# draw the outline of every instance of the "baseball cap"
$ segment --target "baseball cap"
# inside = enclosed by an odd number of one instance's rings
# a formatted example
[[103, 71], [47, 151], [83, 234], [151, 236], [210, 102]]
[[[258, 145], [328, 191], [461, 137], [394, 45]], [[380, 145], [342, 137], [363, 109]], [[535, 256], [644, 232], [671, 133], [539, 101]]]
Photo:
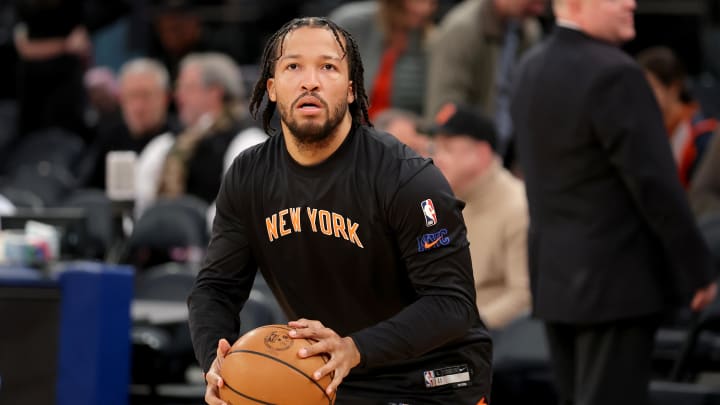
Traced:
[[438, 112], [435, 117], [435, 123], [433, 127], [433, 134], [437, 135], [452, 136], [467, 136], [476, 140], [487, 142], [495, 151], [497, 143], [497, 135], [494, 123], [488, 118], [474, 108], [467, 105], [451, 103], [446, 103]]

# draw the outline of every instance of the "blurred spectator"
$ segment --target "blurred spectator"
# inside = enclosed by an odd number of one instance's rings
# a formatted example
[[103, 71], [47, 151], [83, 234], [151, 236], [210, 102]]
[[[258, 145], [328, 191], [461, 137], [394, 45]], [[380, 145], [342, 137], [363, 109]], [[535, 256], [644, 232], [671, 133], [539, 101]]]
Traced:
[[369, 91], [370, 107], [369, 113], [371, 119], [380, 112], [391, 107], [405, 109], [421, 115], [425, 93], [426, 63], [425, 40], [432, 26], [434, 14], [437, 8], [437, 0], [379, 0], [354, 2], [342, 6], [331, 13], [330, 18], [351, 33], [356, 40], [364, 63], [364, 80]]
[[715, 259], [716, 264], [720, 264], [720, 126], [715, 132], [692, 180], [689, 191], [689, 198], [692, 210], [697, 220], [701, 231]]
[[159, 0], [157, 6], [148, 10], [152, 15], [152, 25], [149, 54], [163, 62], [172, 77], [177, 77], [180, 62], [187, 54], [212, 51], [219, 52], [236, 57], [240, 55], [248, 46], [246, 37], [239, 28], [238, 24], [209, 24], [201, 7], [215, 6], [219, 11], [219, 1], [179, 0]]
[[123, 65], [119, 73], [118, 95], [122, 113], [122, 117], [113, 124], [101, 128], [92, 147], [92, 152], [91, 176], [88, 182], [88, 186], [105, 189], [106, 166], [105, 161], [107, 153], [111, 151], [133, 151], [140, 153], [151, 140], [158, 135], [171, 131], [175, 126], [170, 124], [167, 115], [169, 100], [169, 76], [163, 65], [153, 59], [139, 58], [130, 61]]
[[429, 40], [429, 63], [425, 104], [425, 115], [428, 121], [432, 120], [443, 104], [450, 102], [474, 105], [481, 111], [494, 118], [498, 133], [498, 151], [501, 156], [505, 154], [512, 131], [509, 109], [510, 76], [514, 65], [521, 53], [539, 40], [541, 33], [540, 25], [535, 17], [543, 13], [546, 7], [546, 0], [466, 0], [450, 11], [443, 19], [438, 29]]
[[419, 155], [427, 158], [431, 152], [431, 140], [427, 135], [417, 132], [421, 121], [420, 116], [409, 111], [390, 108], [378, 114], [374, 121], [374, 125], [376, 129], [387, 132], [394, 136], [403, 143], [409, 147]]
[[20, 57], [17, 80], [19, 105], [19, 133], [23, 135], [34, 130], [57, 126], [78, 134], [84, 134], [83, 110], [85, 105], [82, 79], [85, 64], [90, 54], [91, 46], [84, 19], [85, 6], [82, 0], [42, 1], [21, 0], [16, 3], [18, 19], [14, 35], [15, 45]]
[[689, 197], [694, 214], [699, 220], [709, 216], [716, 216], [720, 215], [720, 128], [716, 128], [715, 133], [702, 160], [700, 161], [697, 172], [692, 181], [689, 193]]
[[108, 121], [117, 114], [119, 108], [118, 91], [118, 84], [114, 74], [109, 68], [100, 66], [89, 69], [84, 76], [84, 86], [88, 99], [88, 106], [85, 115], [85, 123], [88, 128], [97, 128], [100, 123]]
[[527, 262], [527, 242], [528, 214], [524, 185], [503, 167], [496, 153], [496, 133], [493, 123], [470, 107], [448, 104], [439, 111], [434, 140], [435, 144], [434, 161], [448, 180], [455, 194], [467, 203], [462, 213], [466, 222], [475, 282], [477, 306], [482, 319], [489, 329], [496, 330], [529, 313], [530, 297]]
[[241, 143], [244, 147], [264, 140], [266, 136], [258, 129], [247, 131], [252, 124], [246, 112], [244, 91], [240, 71], [235, 63], [227, 56], [216, 53], [190, 54], [181, 61], [175, 97], [180, 120], [185, 129], [179, 134], [165, 156], [157, 184], [158, 197], [172, 198], [187, 194], [194, 195], [209, 203], [213, 202], [217, 194], [226, 165], [227, 152], [234, 149], [231, 143]]
[[687, 78], [684, 66], [671, 49], [666, 47], [653, 47], [645, 50], [637, 55], [637, 60], [644, 70], [663, 115], [665, 127], [669, 134], [671, 147], [681, 182], [685, 188], [688, 188], [697, 166], [705, 151], [713, 133], [718, 124], [716, 119], [707, 117], [703, 112], [698, 102], [694, 100], [687, 87]]

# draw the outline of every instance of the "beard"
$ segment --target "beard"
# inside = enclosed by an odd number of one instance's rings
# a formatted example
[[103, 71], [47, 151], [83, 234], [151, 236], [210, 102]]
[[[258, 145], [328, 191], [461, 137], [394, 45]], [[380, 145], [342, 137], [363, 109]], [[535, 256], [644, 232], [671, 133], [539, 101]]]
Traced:
[[[315, 94], [308, 94], [307, 93], [298, 97], [291, 105], [289, 109], [283, 106], [278, 103], [281, 120], [288, 128], [296, 142], [300, 145], [307, 146], [319, 145], [325, 142], [339, 125], [343, 119], [348, 109], [347, 103], [340, 103], [336, 105], [331, 109], [325, 101]], [[322, 104], [325, 109], [327, 117], [325, 121], [320, 123], [310, 121], [303, 123], [299, 122], [294, 118], [292, 113], [296, 110], [296, 106], [300, 99], [309, 95], [314, 97]]]

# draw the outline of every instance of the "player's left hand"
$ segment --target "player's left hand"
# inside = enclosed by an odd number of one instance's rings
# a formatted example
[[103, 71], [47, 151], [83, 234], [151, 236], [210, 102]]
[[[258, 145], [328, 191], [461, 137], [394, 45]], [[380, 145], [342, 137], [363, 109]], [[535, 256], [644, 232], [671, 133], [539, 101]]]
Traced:
[[333, 330], [324, 326], [320, 321], [314, 320], [300, 319], [288, 323], [289, 327], [294, 328], [289, 333], [292, 338], [301, 338], [312, 339], [318, 342], [300, 349], [298, 355], [303, 358], [325, 353], [330, 356], [330, 360], [322, 367], [314, 372], [313, 377], [316, 381], [332, 373], [332, 380], [326, 390], [327, 394], [332, 395], [349, 371], [360, 363], [361, 357], [354, 340], [349, 337], [341, 337]]

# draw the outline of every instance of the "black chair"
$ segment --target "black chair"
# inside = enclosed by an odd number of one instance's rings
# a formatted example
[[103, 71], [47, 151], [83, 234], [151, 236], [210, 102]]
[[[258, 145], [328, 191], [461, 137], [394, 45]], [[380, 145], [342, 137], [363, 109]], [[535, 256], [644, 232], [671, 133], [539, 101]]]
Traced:
[[650, 394], [650, 403], [654, 405], [720, 405], [720, 392], [716, 389], [709, 387], [696, 384], [682, 383], [667, 381], [651, 381], [649, 392]]
[[66, 198], [62, 202], [63, 207], [80, 208], [84, 210], [86, 214], [86, 231], [84, 244], [82, 253], [85, 258], [103, 259], [113, 243], [116, 233], [115, 225], [113, 219], [113, 213], [112, 202], [107, 196], [103, 190], [91, 189], [82, 189], [74, 191]]
[[120, 260], [121, 262], [133, 264], [139, 271], [168, 261], [189, 262], [199, 261], [209, 240], [206, 215], [208, 205], [203, 201], [190, 195], [175, 199], [159, 201], [145, 211], [135, 224]]
[[[5, 185], [0, 192], [4, 195], [8, 195], [14, 190], [23, 191], [33, 196], [33, 200], [37, 199], [44, 207], [51, 207], [58, 206], [76, 187], [76, 181], [71, 172], [61, 165], [47, 161], [34, 162], [16, 168], [8, 177]], [[35, 200], [29, 203], [36, 206]], [[24, 205], [22, 201], [17, 202]]]
[[695, 316], [689, 329], [670, 377], [672, 381], [683, 382], [692, 381], [701, 371], [720, 371], [720, 299], [717, 299], [703, 311]]
[[[187, 370], [196, 364], [187, 320], [186, 300], [194, 284], [198, 269], [192, 265], [177, 263], [168, 263], [153, 267], [137, 274], [135, 286], [132, 337], [133, 352], [132, 356], [132, 383], [148, 385], [153, 396], [157, 394], [157, 387], [162, 384], [177, 383], [185, 383]], [[264, 290], [262, 278], [258, 278], [258, 288], [253, 288], [248, 300], [239, 315], [241, 323], [240, 335], [259, 326], [286, 322], [273, 296]], [[146, 310], [140, 311], [140, 306], [144, 306]]]
[[523, 317], [513, 322], [501, 330], [493, 333], [493, 390], [492, 394], [493, 404], [500, 405], [531, 404], [540, 405], [555, 405], [557, 401], [557, 396], [554, 385], [550, 365], [550, 357], [543, 326], [542, 321], [527, 317]]
[[712, 304], [699, 314], [692, 314], [689, 320], [683, 323], [686, 327], [668, 328], [661, 328], [656, 339], [656, 356], [664, 350], [666, 355], [674, 354], [674, 360], [669, 374], [663, 379], [651, 382], [650, 395], [653, 405], [679, 404], [688, 405], [720, 405], [720, 388], [705, 385], [698, 383], [698, 376], [703, 372], [720, 372], [720, 299], [716, 299]]
[[17, 142], [16, 146], [2, 163], [3, 173], [13, 173], [20, 167], [28, 165], [32, 166], [42, 162], [47, 162], [56, 167], [63, 167], [66, 171], [73, 173], [74, 167], [80, 160], [85, 149], [85, 144], [80, 136], [59, 128], [49, 128], [24, 135], [22, 139]]

